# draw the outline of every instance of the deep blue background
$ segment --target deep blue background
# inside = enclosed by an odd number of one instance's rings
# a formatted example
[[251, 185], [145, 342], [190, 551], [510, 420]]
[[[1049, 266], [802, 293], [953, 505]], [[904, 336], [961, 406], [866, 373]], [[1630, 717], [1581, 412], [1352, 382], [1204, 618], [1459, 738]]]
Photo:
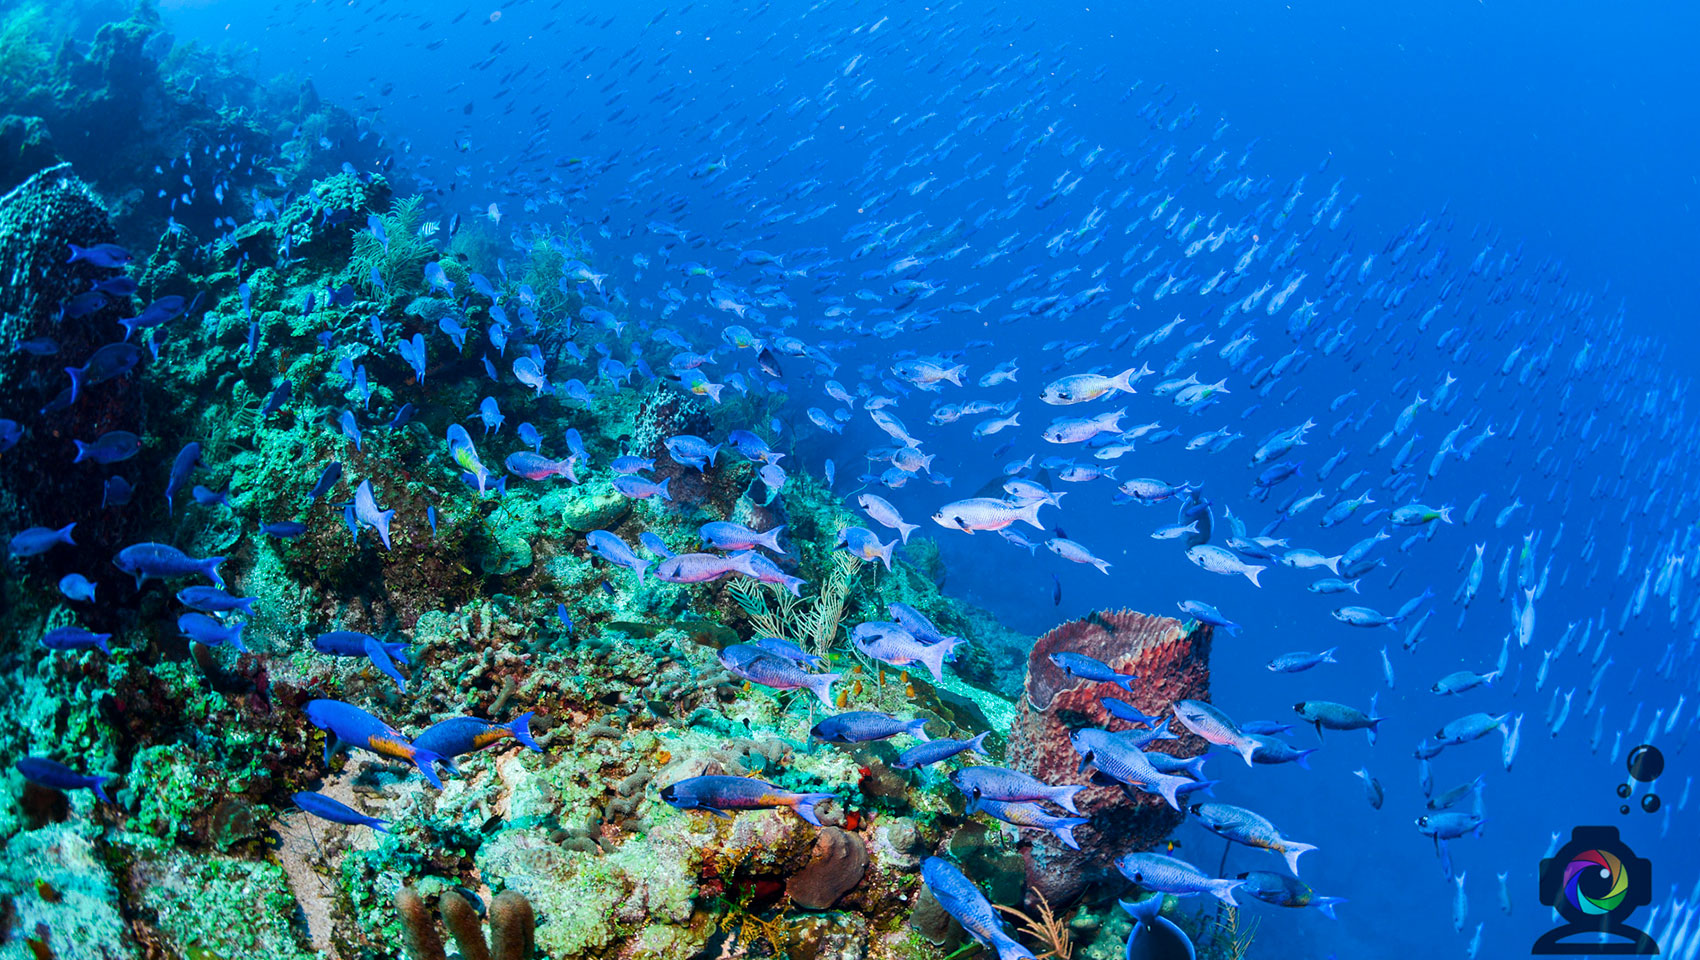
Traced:
[[[1444, 529], [1404, 557], [1386, 545], [1398, 586], [1377, 574], [1363, 601], [1387, 610], [1432, 584], [1441, 603], [1415, 656], [1389, 631], [1355, 631], [1335, 623], [1298, 573], [1270, 570], [1264, 589], [1198, 572], [1147, 534], [1173, 511], [1109, 505], [1106, 485], [1072, 489], [1063, 510], [1045, 516], [1116, 564], [1108, 577], [1040, 553], [1035, 561], [986, 536], [944, 535], [953, 588], [1030, 633], [1106, 605], [1169, 613], [1180, 598], [1209, 600], [1248, 628], [1216, 644], [1214, 699], [1240, 718], [1287, 718], [1298, 698], [1336, 699], [1362, 707], [1383, 686], [1379, 647], [1389, 645], [1399, 682], [1379, 703], [1390, 719], [1373, 749], [1360, 734], [1332, 734], [1310, 772], [1212, 760], [1221, 799], [1258, 808], [1296, 838], [1319, 844], [1300, 872], [1323, 893], [1348, 897], [1337, 924], [1307, 911], [1267, 911], [1255, 957], [1392, 956], [1433, 949], [1462, 955], [1476, 921], [1487, 920], [1481, 957], [1523, 955], [1548, 918], [1534, 899], [1535, 865], [1552, 834], [1586, 822], [1614, 822], [1659, 871], [1655, 890], [1692, 884], [1700, 858], [1667, 842], [1695, 836], [1692, 814], [1618, 816], [1609, 744], [1638, 697], [1668, 708], [1678, 688], [1631, 681], [1675, 638], [1660, 600], [1626, 634], [1607, 637], [1604, 744], [1597, 755], [1587, 745], [1597, 717], [1581, 715], [1591, 663], [1568, 652], [1545, 691], [1533, 693], [1533, 670], [1566, 621], [1618, 611], [1646, 563], [1660, 517], [1638, 519], [1630, 583], [1612, 582], [1624, 538], [1617, 502], [1545, 503], [1549, 479], [1516, 474], [1531, 452], [1527, 436], [1474, 462], [1448, 466], [1429, 503], [1491, 495], [1474, 527]], [[1696, 356], [1685, 330], [1693, 313], [1695, 80], [1687, 69], [1700, 12], [1677, 4], [1607, 5], [1573, 3], [1243, 4], [959, 7], [947, 18], [970, 28], [948, 42], [949, 58], [999, 60], [1024, 49], [1106, 78], [1094, 86], [1075, 80], [1047, 118], [1065, 117], [1065, 133], [1138, 155], [1152, 132], [1119, 97], [1131, 82], [1163, 83], [1201, 111], [1193, 129], [1152, 139], [1191, 150], [1222, 116], [1232, 124], [1219, 145], [1235, 156], [1257, 138], [1247, 173], [1271, 175], [1277, 193], [1305, 173], [1307, 204], [1339, 177], [1361, 199], [1335, 243], [1373, 252], [1404, 226], [1449, 209], [1454, 265], [1475, 253], [1466, 235], [1478, 224], [1528, 244], [1525, 263], [1560, 257], [1608, 313], [1625, 300], [1630, 333], [1672, 337], [1674, 364]], [[784, 155], [783, 147], [808, 133], [815, 107], [746, 132], [744, 148], [773, 137], [781, 150], [738, 157], [733, 175], [754, 177], [774, 196], [807, 175], [828, 185], [798, 207], [837, 198], [842, 207], [808, 229], [783, 227], [775, 240], [715, 234], [723, 220], [748, 212], [684, 177], [632, 185], [630, 154], [660, 148], [642, 167], [695, 163], [723, 152], [697, 136], [706, 117], [732, 137], [771, 104], [814, 95], [853, 50], [805, 58], [829, 28], [917, 11], [917, 5], [839, 4], [804, 19], [746, 61], [780, 17], [709, 2], [640, 30], [657, 4], [621, 4], [611, 28], [568, 27], [587, 6], [566, 3], [563, 26], [546, 4], [490, 5], [373, 3], [254, 6], [227, 2], [172, 11], [179, 35], [256, 45], [259, 72], [303, 71], [327, 97], [370, 117], [438, 181], [459, 180], [450, 211], [470, 217], [494, 199], [523, 223], [511, 169], [540, 126], [532, 110], [552, 111], [548, 155], [629, 155], [570, 212], [582, 222], [611, 216], [596, 262], [636, 297], [653, 294], [659, 270], [640, 281], [628, 275], [631, 252], [654, 253], [660, 240], [640, 231], [656, 198], [678, 192], [693, 204], [678, 220], [693, 232], [777, 251], [838, 242], [855, 215], [833, 188], [862, 170], [861, 133], [914, 108], [905, 94], [948, 81], [907, 71], [899, 56], [871, 57], [856, 79], [877, 78], [874, 96], [832, 118], [847, 131]], [[1381, 404], [1371, 425], [1340, 440], [1363, 452], [1407, 399], [1386, 396], [1389, 379], [1418, 372], [1425, 385], [1449, 368], [1428, 355], [1393, 375], [1320, 362], [1280, 386], [1302, 385], [1296, 400], [1240, 423], [1245, 392], [1198, 417], [1181, 417], [1159, 401], [1135, 397], [1128, 422], [1159, 419], [1185, 427], [1182, 437], [1129, 460], [1123, 475], [1195, 480], [1260, 526], [1268, 511], [1243, 502], [1250, 446], [1266, 431], [1314, 416], [1322, 423], [1305, 455], [1313, 468], [1339, 445], [1327, 440], [1328, 400], [1349, 386]], [[1452, 888], [1411, 822], [1423, 811], [1410, 745], [1452, 717], [1477, 709], [1528, 712], [1516, 773], [1500, 770], [1497, 736], [1447, 753], [1433, 764], [1438, 790], [1487, 772], [1487, 836], [1455, 843], [1455, 861], [1468, 872], [1472, 909], [1463, 934], [1451, 929]], [[1499, 556], [1528, 526], [1551, 538], [1562, 520], [1567, 532], [1552, 575], [1574, 578], [1541, 601], [1538, 636], [1501, 687], [1443, 700], [1425, 689], [1454, 668], [1490, 669], [1511, 620], [1493, 585]], [[1051, 412], [1034, 402], [1047, 338], [1093, 339], [1105, 311], [1094, 308], [1067, 330], [945, 324], [915, 345], [942, 350], [980, 336], [1000, 343], [969, 357], [973, 377], [1006, 357], [1022, 360], [1026, 452]], [[914, 485], [890, 497], [917, 523], [945, 499], [971, 494], [1001, 463], [966, 437], [973, 418], [948, 430], [924, 429], [927, 397], [899, 408], [956, 482], [951, 490]], [[1475, 368], [1459, 408], [1501, 425], [1541, 402]], [[944, 223], [980, 191], [1003, 204], [1006, 124], [986, 137], [998, 173], [928, 205], [927, 220]], [[1473, 543], [1489, 542], [1489, 575], [1463, 629], [1448, 604]], [[859, 450], [881, 438], [861, 417], [844, 442], [805, 441], [804, 462], [835, 456], [845, 490]], [[1261, 665], [1280, 651], [1338, 646], [1342, 663], [1296, 677], [1272, 676]], [[985, 285], [967, 300], [1001, 291], [1005, 265], [1060, 266], [1035, 254], [971, 273], [972, 254], [932, 275]], [[1249, 435], [1217, 459], [1181, 450], [1185, 437], [1226, 424]], [[1332, 531], [1294, 524], [1295, 543], [1337, 551], [1373, 531], [1354, 522]], [[1582, 688], [1561, 737], [1549, 737], [1542, 722], [1555, 684]], [[669, 119], [647, 102], [656, 85], [677, 81], [694, 88], [698, 103]], [[1213, 870], [1222, 844], [1191, 825], [1181, 829], [1182, 852]], [[1682, 723], [1662, 792], [1673, 807], [1694, 767], [1676, 747]], [[1385, 809], [1371, 811], [1351, 771], [1366, 765], [1388, 789]], [[550, 79], [498, 98], [500, 75], [527, 64]], [[1040, 21], [977, 52], [983, 26], [1005, 18]], [[1572, 561], [1594, 519], [1602, 571], [1587, 587], [1587, 565]], [[1040, 193], [1067, 163], [1038, 153], [1026, 178]], [[1515, 494], [1540, 506], [1499, 532], [1491, 518]], [[1495, 906], [1494, 873], [1509, 871], [1516, 911], [1505, 919]], [[1273, 855], [1235, 849], [1229, 871], [1278, 868]], [[617, 81], [627, 115], [608, 125], [605, 85]], [[942, 132], [932, 128], [887, 151], [887, 164]], [[736, 255], [706, 249], [678, 255], [730, 268]], [[902, 42], [924, 56], [942, 41], [920, 30]], [[1154, 353], [1153, 366], [1193, 336], [1218, 333], [1214, 321]], [[1229, 206], [1200, 191], [1179, 202], [1206, 210]], [[605, 69], [632, 46], [645, 67]], [[1418, 425], [1431, 443], [1451, 425], [1436, 418]], [[1045, 230], [1054, 211], [1022, 219], [1026, 232]], [[716, 327], [677, 323], [706, 346]], [[1125, 244], [1112, 243], [1086, 262], [1114, 261]], [[1357, 467], [1387, 470], [1360, 453], [1333, 481]], [[1012, 227], [999, 223], [972, 241], [991, 243]], [[830, 404], [799, 383], [799, 405]], [[937, 171], [945, 181], [961, 170], [961, 152]], [[875, 341], [857, 354], [871, 360], [894, 347]], [[1300, 261], [1318, 275], [1330, 259], [1326, 252]], [[647, 62], [672, 52], [654, 85]], [[1052, 606], [1052, 572], [1062, 578], [1063, 604]], [[1583, 477], [1616, 464], [1594, 456]], [[781, 78], [787, 87], [769, 100], [759, 93]], [[1168, 301], [1141, 328], [1173, 316]], [[1289, 347], [1267, 336], [1271, 359]], [[496, 51], [493, 69], [469, 68]], [[1198, 366], [1221, 368], [1211, 349]], [[600, 47], [581, 67], [578, 49]], [[1489, 327], [1505, 310], [1483, 309]]]

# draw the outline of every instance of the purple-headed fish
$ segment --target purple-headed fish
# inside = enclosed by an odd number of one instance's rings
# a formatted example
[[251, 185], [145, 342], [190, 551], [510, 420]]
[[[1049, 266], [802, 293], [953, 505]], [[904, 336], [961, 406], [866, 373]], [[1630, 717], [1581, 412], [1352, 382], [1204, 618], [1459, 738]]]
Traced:
[[820, 802], [837, 799], [836, 794], [827, 792], [798, 794], [754, 778], [720, 775], [690, 777], [661, 789], [660, 795], [665, 802], [681, 810], [701, 809], [729, 819], [733, 815], [727, 811], [760, 809], [788, 806], [809, 823], [820, 826], [814, 807]]
[[828, 709], [832, 708], [831, 685], [841, 677], [838, 673], [811, 674], [805, 671], [796, 659], [775, 653], [753, 644], [732, 644], [720, 651], [718, 657], [723, 666], [732, 674], [753, 683], [781, 690], [807, 689], [813, 692]]

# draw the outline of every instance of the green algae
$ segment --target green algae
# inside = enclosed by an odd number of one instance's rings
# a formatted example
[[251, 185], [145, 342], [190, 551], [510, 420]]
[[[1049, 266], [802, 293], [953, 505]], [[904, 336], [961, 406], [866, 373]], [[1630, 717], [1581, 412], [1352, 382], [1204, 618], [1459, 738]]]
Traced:
[[157, 928], [181, 954], [217, 957], [226, 960], [307, 960], [313, 956], [293, 922], [295, 902], [282, 868], [271, 863], [210, 855], [170, 852], [133, 866], [134, 882], [142, 887], [141, 904], [155, 915]]

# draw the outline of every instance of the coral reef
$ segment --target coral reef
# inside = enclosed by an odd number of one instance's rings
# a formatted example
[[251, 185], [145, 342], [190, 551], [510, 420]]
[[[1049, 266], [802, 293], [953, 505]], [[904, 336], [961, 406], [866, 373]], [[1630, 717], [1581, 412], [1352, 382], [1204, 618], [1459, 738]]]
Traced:
[[[1074, 904], [1089, 883], [1114, 893], [1103, 836], [1151, 843], [1174, 823], [1167, 811], [1099, 789], [1082, 796], [1094, 819], [1079, 858], [1040, 835], [1012, 840], [965, 805], [939, 769], [901, 770], [892, 743], [828, 745], [811, 736], [820, 701], [736, 679], [716, 654], [761, 635], [792, 639], [841, 673], [832, 705], [923, 719], [933, 737], [986, 734], [989, 757], [1059, 783], [1074, 779], [1069, 727], [1105, 721], [1091, 689], [1057, 676], [1043, 656], [1063, 644], [1149, 678], [1135, 704], [1149, 712], [1207, 692], [1209, 631], [1117, 612], [1058, 627], [1037, 645], [940, 589], [946, 574], [935, 544], [914, 536], [887, 567], [835, 549], [840, 531], [863, 523], [822, 480], [797, 470], [780, 486], [729, 448], [701, 470], [673, 459], [665, 440], [772, 422], [780, 401], [760, 390], [711, 402], [663, 375], [630, 382], [594, 366], [622, 346], [618, 323], [585, 321], [590, 295], [568, 271], [593, 255], [576, 236], [498, 237], [487, 223], [450, 229], [402, 172], [375, 170], [376, 141], [305, 84], [253, 85], [225, 55], [169, 45], [147, 5], [83, 43], [23, 40], [3, 71], [17, 114], [0, 121], [13, 187], [0, 206], [1, 341], [53, 337], [57, 356], [0, 350], [0, 408], [34, 413], [19, 449], [0, 458], [0, 518], [6, 525], [78, 523], [89, 535], [0, 579], [0, 698], [0, 786], [20, 800], [0, 813], [0, 940], [38, 935], [57, 958], [443, 958], [445, 928], [464, 960], [673, 958], [726, 955], [894, 959], [945, 957], [964, 939], [919, 882], [922, 858], [944, 850], [1002, 905], [1040, 896], [1037, 935], [1063, 956], [1107, 956], [1113, 914]], [[410, 736], [451, 717], [528, 723], [540, 753], [504, 738], [457, 759], [440, 792], [390, 758], [337, 754], [304, 713], [319, 698], [355, 703]], [[687, 586], [616, 566], [589, 548], [590, 531], [695, 551], [705, 521], [787, 528], [773, 564], [805, 582], [797, 594], [739, 577]], [[146, 539], [217, 557], [231, 593], [253, 599], [242, 646], [190, 643], [178, 623], [177, 583], [133, 582], [111, 571], [117, 548]], [[706, 773], [758, 777], [789, 791], [830, 793], [816, 827], [786, 808], [726, 818], [670, 807], [662, 790]], [[846, 639], [857, 623], [887, 620], [900, 601], [966, 642], [939, 679], [869, 659]], [[125, 335], [117, 320], [173, 295], [185, 298], [185, 316], [133, 336], [137, 366], [54, 410], [65, 372]], [[522, 416], [554, 456], [570, 434], [582, 447], [579, 478], [531, 481], [499, 468]], [[12, 763], [32, 753], [112, 778], [110, 805], [25, 784]], [[551, 383], [572, 375], [596, 382], [594, 406], [485, 373], [522, 355], [522, 344], [547, 362]], [[217, 180], [197, 158], [193, 204], [134, 172], [185, 153], [244, 157]], [[137, 461], [66, 469], [71, 443], [122, 428], [143, 438]], [[358, 631], [405, 650], [390, 675], [370, 658], [325, 654], [313, 641], [325, 631]], [[607, 466], [623, 454], [652, 458], [671, 498], [633, 499], [616, 489]], [[476, 490], [444, 448], [447, 423], [469, 424], [500, 492]], [[385, 822], [385, 830], [313, 819], [295, 805], [297, 791], [311, 791]], [[50, 650], [37, 642], [49, 628], [73, 624], [114, 634], [111, 652]], [[138, 255], [125, 271], [67, 262], [69, 246], [115, 242]], [[75, 605], [54, 586], [69, 571], [100, 571], [101, 604]], [[361, 485], [391, 518], [382, 544], [349, 504]], [[136, 286], [71, 315], [65, 305], [118, 274]], [[127, 510], [96, 508], [113, 474], [137, 487]], [[513, 419], [482, 434], [468, 414], [488, 400]], [[167, 466], [188, 446], [186, 483], [166, 497]], [[418, 370], [394, 346], [417, 332], [428, 344]], [[103, 154], [88, 142], [96, 118], [115, 113], [102, 136], [123, 146]], [[28, 38], [54, 35], [51, 18], [13, 26]], [[302, 524], [294, 536], [259, 532], [285, 520]], [[311, 493], [333, 462], [342, 479]], [[489, 940], [475, 911], [488, 901]]]

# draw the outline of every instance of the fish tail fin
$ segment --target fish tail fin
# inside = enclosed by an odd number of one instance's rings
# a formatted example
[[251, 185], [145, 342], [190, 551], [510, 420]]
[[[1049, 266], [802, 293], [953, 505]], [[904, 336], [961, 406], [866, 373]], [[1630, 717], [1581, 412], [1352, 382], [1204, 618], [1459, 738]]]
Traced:
[[639, 559], [635, 570], [637, 574], [638, 584], [642, 583], [646, 571], [651, 564], [650, 561]]
[[535, 752], [543, 752], [542, 748], [534, 738], [530, 730], [530, 723], [535, 711], [526, 711], [505, 726], [515, 739], [525, 747]]
[[1289, 871], [1296, 877], [1299, 875], [1298, 868], [1298, 860], [1301, 854], [1317, 849], [1315, 845], [1292, 842], [1287, 842], [1281, 852], [1286, 860]]
[[912, 524], [904, 523], [900, 521], [897, 526], [902, 544], [906, 545], [910, 534], [919, 528], [919, 524]]
[[413, 747], [411, 759], [428, 782], [437, 789], [442, 790], [442, 783], [434, 768], [434, 764], [441, 762], [447, 764], [447, 760], [435, 752]]
[[1332, 920], [1338, 920], [1334, 909], [1337, 904], [1347, 902], [1347, 898], [1335, 897], [1315, 897], [1311, 903], [1325, 916]]
[[991, 731], [985, 731], [971, 739], [968, 743], [967, 749], [982, 756], [987, 756], [984, 746], [984, 741]]
[[1129, 368], [1112, 379], [1112, 386], [1116, 389], [1126, 393], [1135, 393], [1136, 391], [1132, 384], [1134, 379], [1140, 376], [1140, 368]]
[[821, 701], [828, 709], [834, 708], [834, 703], [831, 696], [831, 685], [841, 678], [841, 673], [812, 674], [805, 678], [805, 684]]
[[1238, 902], [1234, 899], [1233, 892], [1236, 888], [1242, 885], [1245, 881], [1236, 879], [1219, 879], [1211, 882], [1210, 889], [1211, 894], [1230, 906], [1238, 907]]
[[226, 583], [218, 571], [218, 567], [226, 560], [224, 556], [206, 558], [201, 565], [201, 572], [213, 581], [215, 585], [221, 589], [225, 587]]
[[76, 546], [71, 534], [77, 523], [73, 522], [61, 528], [56, 533], [56, 538], [68, 545]]
[[837, 799], [837, 795], [833, 793], [810, 793], [796, 795], [792, 802], [793, 807], [797, 814], [812, 825], [822, 826], [814, 809], [816, 804], [829, 799]]
[[70, 402], [74, 404], [83, 388], [86, 368], [66, 367], [64, 370], [71, 380], [70, 395]]
[[1338, 577], [1339, 575], [1339, 569], [1338, 565], [1344, 555], [1334, 555], [1336, 556], [1324, 558], [1325, 565]]
[[779, 554], [785, 554], [785, 550], [779, 545], [778, 536], [786, 529], [786, 525], [780, 525], [766, 532], [759, 537], [757, 542]]
[[89, 259], [88, 250], [75, 244], [67, 243], [71, 254], [66, 263], [73, 263], [82, 260]]
[[1338, 647], [1330, 648], [1322, 653], [1321, 658], [1323, 662], [1337, 663], [1338, 662], [1333, 655], [1338, 649]]
[[97, 648], [104, 654], [110, 655], [111, 652], [109, 642], [110, 635], [106, 634], [96, 634], [94, 641]]
[[1171, 776], [1164, 776], [1157, 782], [1158, 790], [1166, 802], [1177, 811], [1183, 810], [1178, 798], [1178, 790], [1182, 783], [1192, 783], [1184, 778]]
[[101, 801], [111, 804], [113, 802], [105, 790], [105, 786], [112, 778], [108, 776], [100, 776], [93, 779], [89, 786]]
[[926, 734], [925, 730], [926, 718], [917, 718], [906, 723], [904, 728], [906, 732], [918, 740], [925, 742], [930, 741], [930, 737]]
[[245, 653], [249, 651], [242, 641], [242, 633], [248, 624], [246, 623], [238, 623], [232, 627], [230, 635], [230, 644], [235, 650]]
[[1130, 674], [1119, 675], [1114, 683], [1131, 694], [1136, 694], [1137, 692], [1133, 686], [1133, 682], [1139, 678]]
[[1185, 763], [1183, 768], [1196, 780], [1202, 780], [1204, 775], [1203, 770], [1203, 764], [1211, 755], [1207, 752], [1191, 759]]
[[1081, 791], [1086, 789], [1086, 785], [1061, 785], [1053, 787], [1047, 798], [1072, 814], [1079, 815], [1079, 811], [1075, 802], [1076, 795]]
[[1261, 587], [1259, 580], [1259, 574], [1268, 568], [1260, 565], [1246, 565], [1244, 572], [1248, 579], [1256, 586]]
[[668, 487], [670, 483], [671, 477], [663, 479], [660, 484], [657, 485], [656, 492], [662, 499], [671, 502], [672, 498], [668, 490]]
[[1295, 763], [1303, 769], [1307, 770], [1311, 769], [1308, 760], [1309, 755], [1316, 752], [1317, 748], [1310, 748], [1299, 751], [1295, 759]]
[[1119, 901], [1120, 906], [1137, 921], [1149, 925], [1159, 916], [1165, 897], [1159, 894], [1136, 902]]
[[1087, 818], [1078, 818], [1050, 827], [1051, 831], [1058, 840], [1071, 849], [1078, 851], [1080, 847], [1073, 835], [1073, 829], [1082, 823], [1088, 822]]
[[1045, 504], [1045, 500], [1036, 500], [1023, 506], [1016, 511], [1016, 518], [1021, 520], [1038, 529], [1044, 530], [1045, 526], [1038, 518], [1038, 509]]
[[89, 444], [80, 440], [73, 439], [76, 451], [76, 455], [72, 463], [80, 463], [87, 459]]
[[943, 666], [946, 658], [957, 644], [948, 642], [941, 642], [932, 644], [922, 649], [919, 654], [918, 659], [925, 664], [933, 676], [935, 682], [942, 682]]
[[243, 598], [239, 598], [236, 603], [236, 608], [251, 618], [256, 616], [253, 607], [253, 603], [258, 598], [252, 597], [247, 597]]
[[894, 542], [886, 544], [878, 554], [888, 572], [891, 570], [892, 555], [897, 543]]

